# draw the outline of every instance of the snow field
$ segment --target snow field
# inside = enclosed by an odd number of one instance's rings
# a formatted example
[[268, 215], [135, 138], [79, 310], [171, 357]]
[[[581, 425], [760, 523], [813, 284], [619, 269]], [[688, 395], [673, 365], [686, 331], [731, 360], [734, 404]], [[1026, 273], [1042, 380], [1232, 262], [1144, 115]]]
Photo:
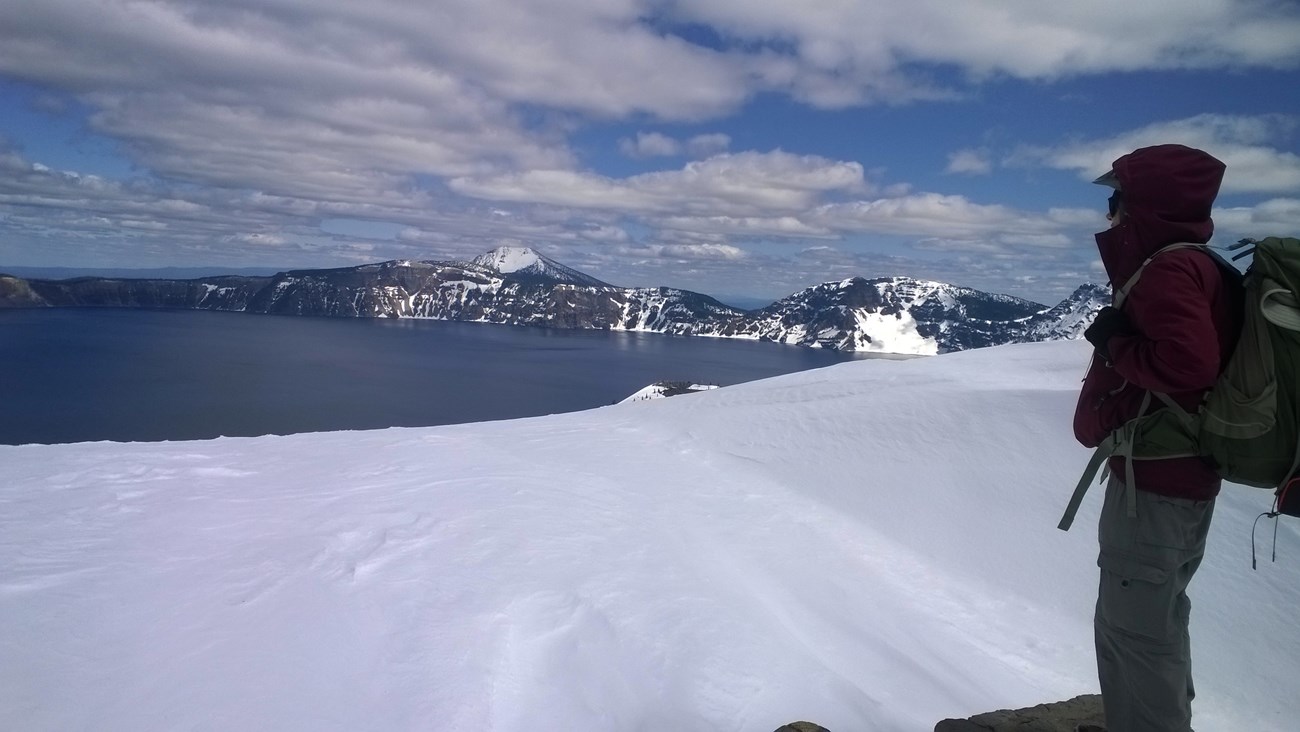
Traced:
[[[1094, 692], [1090, 618], [1096, 583], [1094, 527], [1101, 491], [1089, 496], [1072, 533], [1054, 528], [1088, 453], [1070, 437], [1070, 416], [1087, 355], [1087, 344], [1067, 342], [1004, 347], [908, 361], [870, 360], [695, 394], [535, 419], [457, 426], [170, 443], [0, 447], [0, 729], [555, 730], [770, 730], [795, 719], [811, 719], [833, 730], [925, 730], [940, 719]], [[1261, 571], [1249, 571], [1249, 525], [1268, 502], [1265, 492], [1229, 485], [1220, 501], [1205, 566], [1192, 586], [1198, 729], [1293, 730], [1299, 708], [1283, 687], [1300, 672], [1300, 635], [1290, 621], [1300, 596], [1300, 533], [1284, 524], [1274, 565], [1261, 532]]]

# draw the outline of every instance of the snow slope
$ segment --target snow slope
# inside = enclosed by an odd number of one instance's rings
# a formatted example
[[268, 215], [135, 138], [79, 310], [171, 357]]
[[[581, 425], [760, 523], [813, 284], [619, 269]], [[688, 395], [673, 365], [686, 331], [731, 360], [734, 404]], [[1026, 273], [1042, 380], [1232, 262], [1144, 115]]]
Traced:
[[538, 265], [543, 259], [533, 250], [525, 247], [498, 247], [478, 257], [474, 260], [476, 264], [492, 268], [501, 273], [511, 273]]
[[[867, 360], [697, 394], [514, 422], [173, 443], [0, 447], [0, 730], [770, 730], [795, 719], [812, 719], [834, 730], [928, 730], [939, 719], [1054, 700], [1094, 690], [1090, 619], [1095, 583], [1093, 530], [1100, 494], [1090, 495], [1073, 533], [1054, 528], [1087, 453], [1070, 438], [1069, 417], [1088, 348], [1081, 342], [999, 347], [910, 361]], [[1218, 508], [1207, 562], [1192, 587], [1198, 730], [1294, 730], [1300, 710], [1289, 685], [1300, 676], [1300, 634], [1291, 621], [1300, 602], [1300, 534], [1288, 523], [1279, 534], [1278, 561], [1249, 570], [1250, 523], [1268, 501], [1261, 491], [1230, 486]]]

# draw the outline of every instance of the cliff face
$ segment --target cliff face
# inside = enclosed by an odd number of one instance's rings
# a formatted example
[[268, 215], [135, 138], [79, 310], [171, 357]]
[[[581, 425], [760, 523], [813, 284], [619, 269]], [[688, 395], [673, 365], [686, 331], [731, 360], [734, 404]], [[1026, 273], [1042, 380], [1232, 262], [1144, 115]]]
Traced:
[[9, 298], [0, 284], [0, 307], [104, 307], [245, 310], [250, 300], [272, 278], [242, 277], [232, 276], [190, 280], [147, 280], [88, 278], [64, 280], [38, 280], [22, 281], [30, 294], [26, 305]]
[[33, 290], [28, 281], [7, 275], [0, 275], [0, 308], [19, 308], [44, 307], [50, 305]]
[[185, 280], [84, 278], [65, 280], [24, 280], [0, 276], [0, 307], [126, 307], [198, 309], [338, 317], [409, 317], [582, 329], [607, 329], [756, 339], [837, 350], [911, 354], [929, 354], [1015, 342], [1074, 337], [1100, 305], [1099, 290], [1084, 288], [1052, 310], [1026, 300], [910, 278], [852, 279], [815, 286], [755, 311], [741, 311], [702, 294], [670, 288], [616, 288], [526, 249], [498, 249], [472, 262], [393, 261], [347, 268], [287, 271], [271, 277], [224, 276]]

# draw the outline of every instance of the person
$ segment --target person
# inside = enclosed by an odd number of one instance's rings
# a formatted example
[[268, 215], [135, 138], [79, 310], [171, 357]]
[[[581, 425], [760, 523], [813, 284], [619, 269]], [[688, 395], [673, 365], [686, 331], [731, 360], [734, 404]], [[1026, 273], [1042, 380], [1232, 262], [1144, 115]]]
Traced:
[[[1214, 231], [1211, 211], [1226, 166], [1204, 151], [1173, 144], [1142, 148], [1116, 159], [1110, 171], [1094, 181], [1115, 189], [1110, 201], [1110, 228], [1094, 236], [1113, 289], [1123, 288], [1141, 270], [1119, 307], [1104, 307], [1084, 335], [1096, 350], [1081, 390], [1073, 424], [1076, 437], [1084, 446], [1095, 447], [1151, 404], [1146, 413], [1164, 405], [1145, 396], [1150, 392], [1162, 392], [1194, 413], [1235, 345], [1238, 327], [1229, 285], [1215, 260], [1199, 247], [1163, 248], [1174, 243], [1206, 244]], [[1220, 479], [1213, 468], [1198, 458], [1135, 459], [1113, 457], [1098, 531], [1100, 580], [1094, 619], [1096, 658], [1107, 732], [1189, 732], [1195, 691], [1192, 681], [1187, 588], [1202, 561]], [[1143, 455], [1140, 433], [1134, 440], [1136, 455]]]

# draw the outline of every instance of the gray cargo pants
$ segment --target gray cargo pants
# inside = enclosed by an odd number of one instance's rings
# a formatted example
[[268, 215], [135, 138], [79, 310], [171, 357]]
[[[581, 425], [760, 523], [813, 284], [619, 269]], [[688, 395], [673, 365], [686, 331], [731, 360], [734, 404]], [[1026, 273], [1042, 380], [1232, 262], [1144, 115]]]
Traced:
[[1203, 557], [1215, 501], [1192, 501], [1136, 491], [1137, 518], [1128, 516], [1124, 484], [1112, 474], [1108, 485], [1099, 527], [1100, 586], [1094, 621], [1097, 662], [1108, 732], [1189, 732], [1194, 694], [1188, 626], [1191, 606], [1185, 591]]

